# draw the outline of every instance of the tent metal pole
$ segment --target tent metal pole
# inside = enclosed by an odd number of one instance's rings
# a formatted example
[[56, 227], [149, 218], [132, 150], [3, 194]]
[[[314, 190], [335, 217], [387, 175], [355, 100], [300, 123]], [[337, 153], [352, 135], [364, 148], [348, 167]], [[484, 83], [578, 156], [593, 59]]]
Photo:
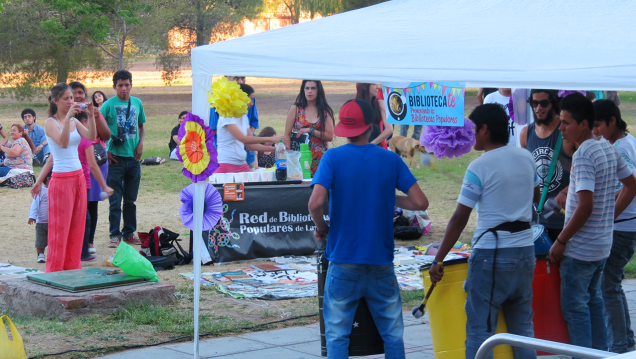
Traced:
[[199, 359], [199, 307], [200, 291], [201, 269], [202, 234], [203, 219], [205, 183], [204, 181], [200, 181], [194, 184], [193, 198], [194, 202], [193, 209], [194, 213], [193, 232], [194, 239], [193, 246], [194, 253], [193, 258], [194, 284], [194, 359]]

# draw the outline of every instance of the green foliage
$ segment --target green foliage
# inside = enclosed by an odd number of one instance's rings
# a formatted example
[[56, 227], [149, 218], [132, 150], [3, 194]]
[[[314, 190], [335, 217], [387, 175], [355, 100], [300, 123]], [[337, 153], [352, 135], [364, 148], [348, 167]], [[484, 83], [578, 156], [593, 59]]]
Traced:
[[144, 19], [148, 18], [152, 9], [151, 0], [39, 0], [43, 4], [49, 6], [56, 11], [51, 18], [41, 22], [43, 30], [55, 37], [58, 43], [67, 44], [80, 44], [97, 47], [109, 56], [117, 60], [120, 69], [124, 69], [124, 55], [126, 55], [126, 47], [130, 44], [128, 38], [133, 30], [143, 25]]
[[10, 4], [10, 2], [2, 1], [0, 1], [0, 14], [4, 13], [4, 11], [6, 11], [5, 5]]
[[[179, 0], [164, 0], [157, 8], [154, 19], [149, 21], [151, 25], [146, 30], [155, 34], [162, 34], [161, 38], [151, 40], [161, 51], [156, 60], [155, 64], [157, 68], [162, 70], [162, 79], [166, 85], [170, 85], [180, 74], [181, 67], [189, 63], [189, 51], [191, 47], [209, 44], [213, 36], [220, 37], [231, 34], [235, 31], [237, 26], [245, 19], [253, 19], [259, 16], [264, 9], [264, 0], [191, 0], [187, 1]], [[169, 40], [167, 34], [172, 28], [189, 33], [194, 34], [193, 43], [185, 44], [183, 49], [169, 49]], [[156, 35], [149, 34], [148, 39]]]
[[387, 0], [270, 0], [270, 8], [276, 7], [282, 2], [290, 12], [294, 23], [298, 23], [301, 12], [309, 12], [311, 18], [313, 19], [316, 15], [327, 16], [346, 11], [353, 10], [363, 7], [378, 4]]
[[164, 52], [156, 57], [155, 64], [156, 68], [162, 69], [162, 73], [161, 77], [164, 83], [169, 86], [178, 78], [181, 72], [181, 66], [189, 64], [190, 58], [188, 55], [171, 53], [169, 52]]
[[233, 31], [235, 25], [239, 24], [244, 19], [254, 19], [261, 13], [264, 7], [264, 0], [191, 0], [187, 1], [171, 0], [170, 6], [166, 6], [166, 14], [170, 24], [178, 29], [191, 31], [195, 33], [196, 37], [196, 46], [204, 45], [209, 43], [213, 33], [217, 34], [221, 32]]
[[[90, 78], [100, 78], [105, 74], [101, 71], [107, 69], [108, 65], [100, 54], [100, 50], [64, 40], [57, 41], [55, 36], [45, 31], [39, 24], [50, 19], [53, 12], [51, 8], [34, 0], [14, 1], [6, 6], [6, 10], [0, 17], [0, 49], [0, 96], [10, 95], [20, 100], [29, 99], [45, 93], [54, 84], [58, 82], [65, 82], [70, 77], [81, 81]], [[79, 71], [86, 68], [95, 69], [92, 73]], [[61, 22], [52, 25], [58, 27], [65, 25]]]

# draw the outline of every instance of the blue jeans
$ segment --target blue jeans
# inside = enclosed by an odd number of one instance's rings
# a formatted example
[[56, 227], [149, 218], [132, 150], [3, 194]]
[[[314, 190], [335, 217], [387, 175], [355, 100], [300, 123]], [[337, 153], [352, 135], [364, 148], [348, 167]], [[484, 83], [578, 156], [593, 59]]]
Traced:
[[625, 266], [633, 256], [636, 245], [636, 232], [613, 231], [613, 242], [610, 255], [605, 264], [603, 272], [602, 286], [604, 305], [605, 303], [605, 316], [607, 327], [607, 334], [609, 350], [615, 353], [624, 353], [628, 351], [628, 348], [635, 345], [634, 337], [634, 333], [631, 328], [631, 323], [628, 304], [621, 283], [625, 276], [624, 269]]
[[[532, 284], [536, 260], [533, 246], [514, 248], [498, 248], [495, 269], [494, 293], [490, 304], [491, 292], [494, 249], [474, 249], [469, 260], [469, 270], [464, 286], [467, 296], [465, 307], [467, 316], [466, 331], [466, 359], [473, 359], [482, 343], [495, 333], [497, 325], [499, 311], [503, 310], [509, 333], [529, 337], [534, 337], [532, 317]], [[536, 351], [518, 347], [513, 347], [515, 359], [536, 359]], [[487, 327], [489, 307], [492, 332], [488, 334]], [[492, 359], [493, 355], [491, 351], [488, 358]]]
[[[414, 131], [412, 136], [411, 137], [419, 141], [420, 139], [422, 129], [422, 125], [414, 125]], [[407, 137], [409, 126], [410, 125], [400, 125], [400, 136], [402, 136]]]
[[[136, 229], [136, 207], [135, 202], [137, 198], [141, 176], [140, 163], [132, 157], [123, 157], [115, 156], [115, 159], [119, 162], [110, 164], [107, 179], [107, 185], [113, 189], [114, 193], [109, 199], [109, 208], [110, 238], [120, 238], [128, 239], [133, 236]], [[123, 200], [123, 227], [120, 232], [120, 222], [122, 215], [122, 198]]]
[[561, 283], [561, 304], [563, 316], [568, 325], [568, 330], [570, 338], [570, 344], [607, 351], [607, 333], [605, 324], [603, 299], [601, 291], [601, 281], [606, 260], [592, 261], [583, 261], [566, 256], [562, 260], [560, 265]]
[[[33, 156], [34, 158], [34, 166], [36, 161], [35, 162], [36, 157], [39, 162], [37, 165], [39, 166], [43, 166], [45, 164], [49, 157], [49, 153], [44, 153], [44, 151], [41, 151], [39, 152]], [[46, 155], [46, 159], [45, 157]]]
[[324, 290], [324, 305], [323, 312], [324, 316], [328, 358], [348, 358], [349, 338], [353, 324], [354, 315], [360, 299], [364, 297], [380, 334], [384, 340], [385, 352], [385, 358], [390, 359], [397, 358], [401, 359], [405, 358], [405, 351], [403, 339], [404, 326], [402, 314], [402, 305], [399, 286], [394, 271], [393, 264], [385, 265], [343, 264], [330, 262]]

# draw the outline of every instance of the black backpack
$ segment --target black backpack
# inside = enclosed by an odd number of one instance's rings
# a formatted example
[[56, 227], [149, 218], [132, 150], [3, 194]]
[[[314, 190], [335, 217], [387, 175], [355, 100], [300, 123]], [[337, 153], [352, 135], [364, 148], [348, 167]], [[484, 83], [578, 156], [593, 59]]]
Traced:
[[185, 251], [179, 244], [179, 234], [158, 226], [150, 231], [147, 238], [140, 238], [142, 242], [142, 248], [141, 252], [147, 256], [166, 257], [171, 258], [176, 265], [180, 265], [189, 264], [192, 260], [192, 254]]

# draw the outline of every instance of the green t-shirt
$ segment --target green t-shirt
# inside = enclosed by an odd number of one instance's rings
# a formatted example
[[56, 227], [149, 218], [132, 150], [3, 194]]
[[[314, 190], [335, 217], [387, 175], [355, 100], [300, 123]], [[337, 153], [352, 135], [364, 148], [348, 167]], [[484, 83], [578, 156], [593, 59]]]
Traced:
[[144, 109], [140, 99], [130, 95], [131, 104], [128, 118], [125, 119], [128, 107], [128, 101], [122, 101], [116, 95], [103, 103], [101, 110], [100, 110], [110, 129], [113, 137], [119, 137], [125, 139], [124, 143], [120, 145], [114, 145], [112, 139], [109, 143], [107, 150], [117, 156], [126, 157], [134, 157], [134, 152], [139, 142], [139, 124], [144, 124], [146, 120]]

